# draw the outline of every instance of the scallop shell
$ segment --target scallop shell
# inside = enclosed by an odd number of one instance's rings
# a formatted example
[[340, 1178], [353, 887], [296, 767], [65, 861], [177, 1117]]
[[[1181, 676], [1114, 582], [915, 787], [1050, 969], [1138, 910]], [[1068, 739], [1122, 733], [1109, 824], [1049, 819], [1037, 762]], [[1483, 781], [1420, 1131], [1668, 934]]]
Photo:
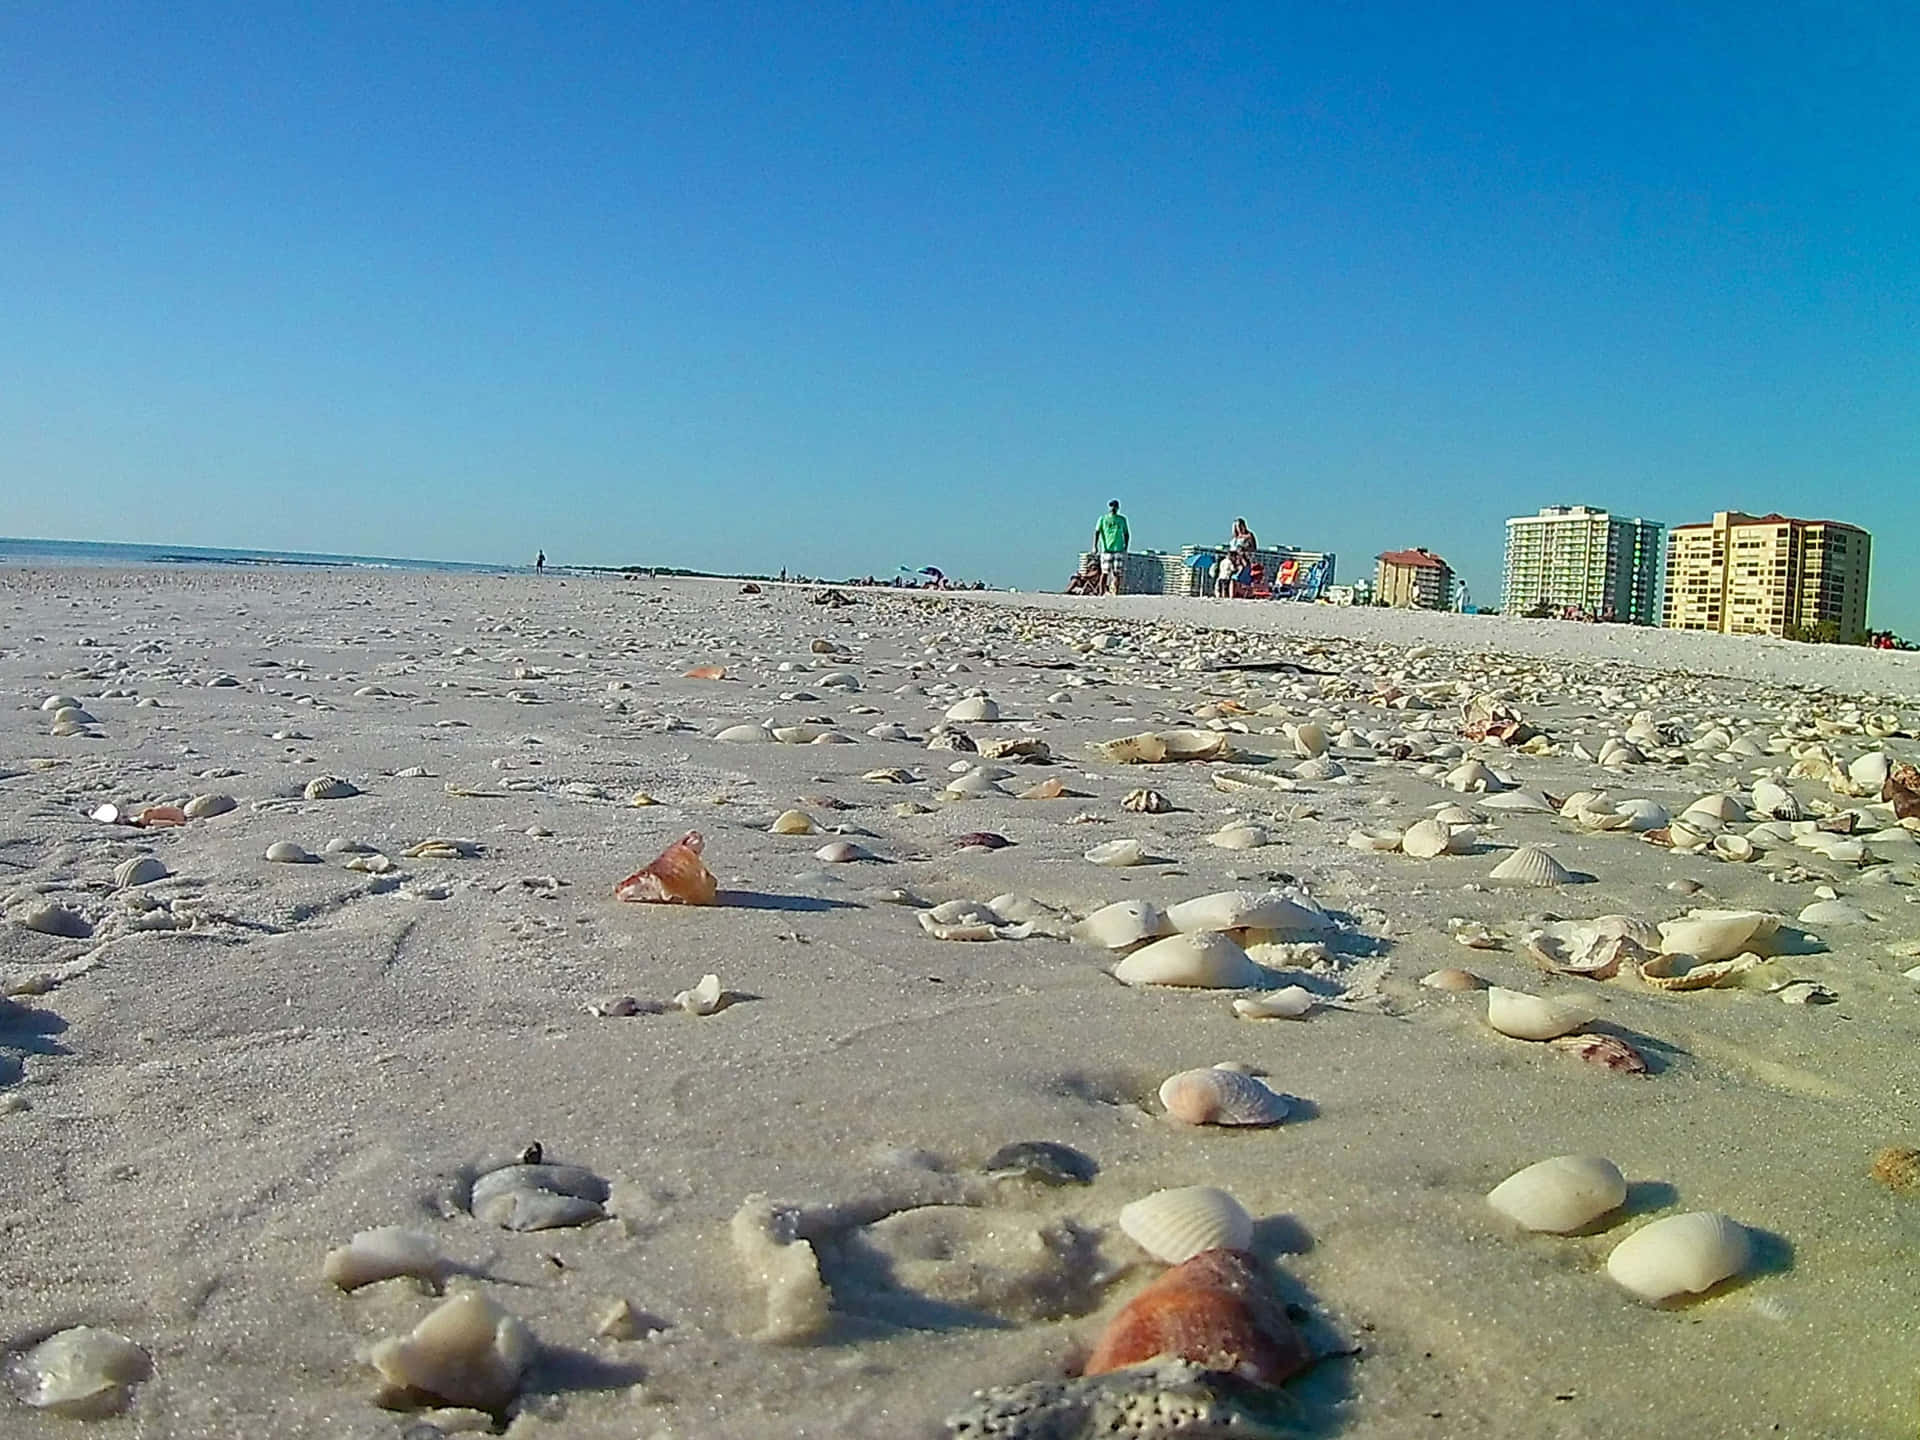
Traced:
[[1446, 787], [1462, 793], [1483, 792], [1502, 788], [1498, 778], [1488, 767], [1478, 760], [1468, 760], [1446, 773], [1442, 781]]
[[1326, 930], [1331, 922], [1324, 912], [1303, 904], [1282, 893], [1235, 890], [1212, 893], [1176, 903], [1166, 909], [1167, 921], [1180, 933], [1250, 929], [1292, 932]]
[[348, 1244], [328, 1252], [322, 1265], [322, 1277], [346, 1292], [387, 1279], [410, 1276], [434, 1283], [440, 1278], [445, 1262], [430, 1237], [400, 1226], [385, 1226], [356, 1233]]
[[1565, 1035], [1591, 1022], [1595, 1017], [1591, 1010], [1570, 1002], [1492, 986], [1488, 990], [1487, 1019], [1490, 1027], [1509, 1037], [1531, 1041], [1543, 1041]]
[[1146, 857], [1143, 843], [1136, 839], [1124, 838], [1099, 844], [1085, 853], [1085, 858], [1092, 863], [1109, 867], [1127, 867], [1143, 864]]
[[188, 819], [203, 819], [231, 812], [236, 808], [237, 802], [230, 796], [218, 793], [208, 793], [194, 796], [181, 808]]
[[1123, 764], [1161, 763], [1168, 758], [1168, 746], [1160, 736], [1150, 733], [1142, 733], [1091, 744], [1089, 748], [1100, 757], [1114, 763]]
[[1525, 845], [1519, 847], [1489, 873], [1489, 878], [1509, 884], [1532, 887], [1548, 887], [1564, 885], [1572, 881], [1571, 873], [1549, 852], [1539, 846]]
[[406, 1337], [383, 1341], [372, 1350], [369, 1361], [387, 1382], [405, 1392], [416, 1392], [448, 1406], [470, 1407], [499, 1416], [519, 1393], [522, 1377], [536, 1355], [537, 1342], [525, 1323], [480, 1294], [471, 1292], [455, 1296], [433, 1311]]
[[1246, 850], [1260, 847], [1270, 843], [1270, 837], [1264, 827], [1249, 823], [1231, 823], [1208, 836], [1209, 843], [1219, 848], [1230, 850]]
[[1125, 900], [1110, 904], [1092, 913], [1075, 928], [1075, 938], [1110, 949], [1124, 949], [1172, 933], [1172, 926], [1158, 906], [1144, 900]]
[[1478, 837], [1473, 827], [1430, 818], [1416, 822], [1401, 837], [1401, 851], [1415, 858], [1433, 858], [1445, 854], [1466, 854], [1471, 852], [1477, 843]]
[[312, 801], [331, 800], [351, 797], [361, 793], [349, 782], [336, 776], [322, 775], [309, 780], [303, 789], [305, 799]]
[[[1312, 1365], [1314, 1354], [1293, 1324], [1254, 1256], [1238, 1250], [1218, 1249], [1203, 1252], [1166, 1272], [1132, 1298], [1104, 1329], [1084, 1367], [1085, 1378], [1130, 1371], [1155, 1359], [1179, 1359], [1260, 1388], [1273, 1388]], [[1075, 1408], [1082, 1426], [1070, 1432], [1045, 1422], [1030, 1429], [951, 1429], [949, 1433], [1012, 1435], [1171, 1434], [1150, 1420], [1151, 1431], [1127, 1424], [1124, 1430], [1079, 1406]], [[1155, 1404], [1155, 1415], [1167, 1420], [1185, 1410]], [[1209, 1426], [1209, 1434], [1229, 1433]]]
[[6, 1368], [6, 1377], [15, 1394], [25, 1404], [73, 1419], [100, 1419], [119, 1413], [130, 1401], [133, 1388], [152, 1376], [152, 1364], [148, 1353], [128, 1339], [107, 1330], [82, 1325], [59, 1331], [18, 1356]]
[[703, 836], [697, 832], [689, 832], [669, 846], [647, 866], [617, 883], [614, 893], [617, 899], [630, 902], [712, 905], [717, 899], [717, 882], [701, 857], [704, 844]]
[[1642, 1300], [1657, 1303], [1682, 1294], [1702, 1292], [1743, 1271], [1751, 1260], [1751, 1237], [1745, 1228], [1721, 1213], [1700, 1211], [1666, 1217], [1649, 1224], [1621, 1241], [1606, 1258], [1608, 1276]]
[[1255, 1077], [1230, 1070], [1207, 1068], [1182, 1071], [1168, 1078], [1159, 1088], [1159, 1099], [1171, 1117], [1189, 1125], [1246, 1126], [1260, 1127], [1279, 1124], [1289, 1114], [1289, 1102]]
[[1114, 968], [1114, 978], [1130, 986], [1152, 985], [1178, 987], [1226, 989], [1255, 987], [1266, 979], [1265, 972], [1229, 937], [1216, 931], [1193, 934], [1178, 934], [1156, 940], [1131, 953]]
[[1246, 1211], [1231, 1195], [1214, 1187], [1194, 1186], [1158, 1191], [1122, 1207], [1117, 1220], [1122, 1231], [1156, 1259], [1174, 1266], [1210, 1250], [1244, 1250], [1251, 1242], [1254, 1223]]
[[1558, 1156], [1532, 1164], [1499, 1183], [1487, 1196], [1488, 1204], [1530, 1231], [1564, 1234], [1579, 1230], [1626, 1201], [1627, 1184], [1614, 1163], [1596, 1156]]
[[1313, 993], [1300, 986], [1289, 986], [1278, 990], [1234, 999], [1232, 1005], [1235, 1015], [1245, 1019], [1302, 1018], [1312, 1009], [1315, 999]]
[[116, 885], [121, 888], [128, 888], [150, 883], [165, 877], [168, 872], [164, 863], [154, 856], [146, 855], [128, 859], [116, 867], [114, 875]]
[[1757, 911], [1696, 910], [1679, 919], [1659, 925], [1660, 948], [1663, 952], [1690, 955], [1701, 961], [1725, 960], [1749, 951], [1763, 952], [1779, 928], [1779, 919], [1769, 913]]

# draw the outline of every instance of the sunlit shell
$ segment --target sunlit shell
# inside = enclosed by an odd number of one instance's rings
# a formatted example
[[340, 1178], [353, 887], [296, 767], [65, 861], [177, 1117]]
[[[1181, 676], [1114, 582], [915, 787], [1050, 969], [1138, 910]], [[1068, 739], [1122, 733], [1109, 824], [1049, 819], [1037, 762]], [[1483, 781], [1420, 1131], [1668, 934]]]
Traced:
[[1113, 763], [1124, 764], [1160, 763], [1168, 759], [1168, 746], [1162, 737], [1150, 732], [1093, 743], [1088, 747], [1097, 755]]
[[1426, 987], [1447, 992], [1458, 993], [1488, 988], [1488, 982], [1483, 978], [1469, 971], [1456, 967], [1445, 967], [1428, 973], [1420, 979], [1420, 984]]
[[1106, 906], [1092, 913], [1075, 928], [1075, 938], [1110, 949], [1122, 949], [1172, 933], [1172, 927], [1162, 910], [1151, 902], [1140, 900], [1124, 900]]
[[1710, 847], [1717, 857], [1732, 862], [1744, 862], [1752, 860], [1758, 852], [1758, 847], [1750, 837], [1731, 832], [1713, 836]]
[[1669, 824], [1671, 817], [1666, 808], [1649, 799], [1634, 798], [1623, 801], [1615, 809], [1615, 814], [1624, 819], [1624, 828], [1640, 833], [1661, 828]]
[[1811, 902], [1799, 912], [1797, 918], [1802, 923], [1820, 926], [1853, 925], [1874, 923], [1875, 919], [1873, 915], [1846, 899], [1830, 899]]
[[1114, 968], [1114, 977], [1130, 987], [1150, 985], [1197, 988], [1248, 988], [1260, 985], [1266, 978], [1265, 972], [1229, 937], [1216, 931], [1193, 934], [1178, 934], [1156, 940], [1131, 953]]
[[1296, 754], [1304, 758], [1313, 758], [1326, 754], [1329, 744], [1326, 729], [1317, 722], [1307, 721], [1293, 728], [1291, 738]]
[[369, 1361], [392, 1387], [442, 1405], [468, 1407], [498, 1415], [517, 1397], [524, 1373], [535, 1358], [538, 1343], [524, 1323], [482, 1295], [468, 1291], [449, 1300], [424, 1318], [408, 1336], [382, 1342], [372, 1350]]
[[1258, 1078], [1230, 1070], [1205, 1068], [1182, 1071], [1168, 1078], [1159, 1088], [1159, 1099], [1170, 1117], [1190, 1125], [1245, 1126], [1256, 1127], [1276, 1125], [1286, 1118], [1290, 1108], [1286, 1098], [1271, 1090]]
[[1025, 800], [1047, 800], [1061, 798], [1067, 794], [1066, 787], [1057, 779], [1047, 779], [1019, 792], [1018, 798]]
[[416, 1277], [433, 1284], [441, 1275], [446, 1262], [429, 1236], [398, 1226], [385, 1226], [356, 1233], [348, 1244], [328, 1252], [322, 1266], [323, 1277], [343, 1290], [350, 1291], [372, 1283], [405, 1276]]
[[1872, 751], [1864, 754], [1851, 761], [1847, 767], [1847, 775], [1857, 794], [1869, 795], [1878, 798], [1891, 772], [1890, 759], [1884, 752]]
[[304, 864], [316, 863], [317, 857], [295, 842], [281, 841], [270, 844], [265, 853], [265, 860], [277, 863]]
[[1502, 788], [1498, 778], [1488, 767], [1478, 760], [1468, 760], [1446, 773], [1442, 782], [1446, 787], [1464, 793], [1483, 792]]
[[616, 898], [623, 901], [701, 905], [714, 905], [717, 895], [717, 881], [701, 858], [704, 842], [700, 832], [689, 832], [668, 847], [647, 866], [618, 883], [614, 891]]
[[1281, 989], [1249, 996], [1236, 997], [1231, 1003], [1236, 1016], [1248, 1019], [1301, 1018], [1311, 1011], [1315, 1002], [1313, 993], [1300, 986], [1289, 986]]
[[785, 811], [775, 819], [769, 827], [770, 833], [786, 835], [811, 835], [818, 832], [818, 823], [804, 811], [795, 809]]
[[603, 1206], [611, 1194], [608, 1182], [590, 1170], [576, 1165], [525, 1162], [498, 1167], [476, 1178], [471, 1189], [469, 1207], [475, 1218], [511, 1231], [527, 1232], [579, 1226], [606, 1218]]
[[718, 680], [726, 678], [727, 672], [725, 666], [712, 664], [696, 665], [684, 672], [683, 678], [706, 680]]
[[73, 1419], [102, 1419], [125, 1410], [135, 1387], [151, 1377], [153, 1367], [148, 1353], [128, 1339], [107, 1330], [85, 1325], [61, 1330], [17, 1356], [4, 1369], [9, 1387], [24, 1404]]
[[1695, 961], [1672, 954], [1663, 954], [1652, 957], [1639, 964], [1638, 973], [1641, 979], [1656, 988], [1673, 991], [1691, 991], [1721, 986], [1764, 963], [1758, 954], [1749, 953], [1724, 960], [1707, 962]]
[[182, 808], [183, 814], [190, 820], [208, 818], [230, 812], [236, 808], [237, 803], [231, 796], [217, 793], [194, 795]]
[[1240, 890], [1214, 892], [1167, 906], [1166, 918], [1177, 932], [1189, 933], [1246, 929], [1268, 931], [1307, 932], [1330, 928], [1330, 919], [1324, 912], [1276, 891], [1264, 893]]
[[1228, 793], [1245, 793], [1268, 794], [1278, 791], [1289, 792], [1297, 790], [1298, 786], [1291, 776], [1276, 772], [1271, 773], [1239, 767], [1226, 767], [1213, 771], [1212, 778], [1213, 788]]
[[1246, 850], [1260, 847], [1269, 843], [1270, 838], [1267, 831], [1259, 825], [1244, 822], [1226, 824], [1208, 837], [1209, 843], [1219, 848], [1230, 850]]
[[1390, 828], [1373, 830], [1355, 829], [1348, 834], [1347, 843], [1350, 848], [1369, 852], [1388, 853], [1398, 850], [1403, 842], [1403, 832]]
[[1535, 812], [1550, 813], [1553, 809], [1541, 795], [1527, 790], [1515, 790], [1494, 794], [1488, 794], [1476, 802], [1484, 809], [1518, 812]]
[[1606, 1262], [1607, 1275], [1642, 1300], [1657, 1303], [1679, 1295], [1704, 1291], [1745, 1270], [1751, 1259], [1751, 1236], [1745, 1228], [1721, 1213], [1701, 1211], [1665, 1217], [1641, 1228], [1615, 1246]]
[[1762, 779], [1753, 784], [1753, 808], [1762, 816], [1780, 820], [1793, 821], [1806, 818], [1808, 813], [1805, 805], [1797, 795], [1776, 781]]
[[1121, 809], [1133, 813], [1165, 813], [1173, 808], [1171, 802], [1158, 791], [1143, 788], [1130, 791], [1121, 801]]
[[774, 743], [774, 737], [770, 727], [759, 724], [741, 723], [725, 727], [717, 732], [713, 738], [718, 741], [729, 743]]
[[1327, 754], [1300, 762], [1292, 771], [1294, 780], [1312, 782], [1326, 780], [1345, 775], [1344, 767]]
[[1592, 1010], [1574, 1003], [1493, 986], [1488, 989], [1487, 1020], [1491, 1028], [1509, 1037], [1531, 1041], [1543, 1041], [1567, 1034], [1591, 1022], [1595, 1017]]
[[876, 859], [873, 853], [851, 841], [841, 840], [828, 843], [814, 852], [814, 858], [826, 864], [841, 864]]
[[1549, 1047], [1592, 1065], [1619, 1073], [1646, 1074], [1648, 1067], [1644, 1057], [1630, 1045], [1614, 1036], [1603, 1034], [1573, 1034], [1554, 1038], [1545, 1042]]
[[[1275, 1387], [1313, 1364], [1314, 1354], [1293, 1324], [1255, 1257], [1238, 1249], [1208, 1249], [1169, 1270], [1131, 1299], [1104, 1329], [1084, 1367], [1084, 1376], [1096, 1377], [1166, 1358], [1184, 1360], [1257, 1387]], [[1104, 1435], [1120, 1436], [1123, 1432], [1083, 1414]], [[1045, 1435], [1092, 1434], [1090, 1428], [1071, 1432], [1047, 1424]], [[1151, 1432], [1127, 1427], [1126, 1434], [1170, 1433], [1156, 1425]], [[1016, 1432], [1038, 1438], [1044, 1433], [1037, 1427]], [[1016, 1434], [997, 1426], [980, 1434]], [[1176, 1412], [1156, 1406], [1156, 1413], [1169, 1418]]]
[[349, 782], [336, 776], [320, 775], [307, 782], [303, 789], [304, 798], [311, 801], [332, 800], [352, 797], [361, 793]]
[[1683, 810], [1683, 816], [1703, 815], [1726, 824], [1740, 821], [1746, 817], [1746, 808], [1737, 799], [1723, 793], [1715, 793], [1700, 797]]
[[1507, 884], [1530, 887], [1553, 887], [1569, 883], [1573, 876], [1551, 853], [1538, 846], [1526, 845], [1519, 847], [1489, 873], [1489, 878]]
[[1230, 758], [1229, 732], [1223, 731], [1191, 729], [1177, 729], [1158, 733], [1158, 739], [1164, 744], [1166, 759], [1170, 761], [1204, 761]]
[[944, 714], [946, 721], [961, 723], [977, 722], [988, 723], [999, 721], [1001, 714], [998, 703], [985, 695], [973, 695], [965, 697], [948, 707]]
[[1579, 1230], [1626, 1201], [1627, 1184], [1615, 1164], [1598, 1156], [1558, 1156], [1532, 1164], [1499, 1183], [1486, 1197], [1491, 1206], [1530, 1231], [1564, 1234]]
[[1191, 1186], [1158, 1191], [1122, 1207], [1118, 1217], [1119, 1228], [1156, 1259], [1173, 1266], [1209, 1250], [1243, 1250], [1251, 1243], [1253, 1226], [1250, 1215], [1230, 1194], [1213, 1187]]
[[116, 867], [114, 874], [115, 884], [120, 888], [129, 888], [151, 883], [165, 877], [168, 872], [164, 863], [154, 856], [146, 855], [128, 859]]
[[675, 1008], [697, 1016], [709, 1016], [724, 1008], [726, 1003], [726, 993], [716, 973], [706, 973], [692, 988], [675, 993], [672, 1003]]
[[1696, 910], [1679, 919], [1659, 925], [1660, 947], [1663, 952], [1690, 955], [1701, 961], [1725, 960], [1748, 951], [1765, 953], [1780, 924], [1778, 917], [1761, 911]]
[[1136, 839], [1123, 838], [1096, 845], [1085, 853], [1085, 858], [1093, 864], [1110, 867], [1129, 867], [1144, 863], [1146, 857], [1143, 843]]

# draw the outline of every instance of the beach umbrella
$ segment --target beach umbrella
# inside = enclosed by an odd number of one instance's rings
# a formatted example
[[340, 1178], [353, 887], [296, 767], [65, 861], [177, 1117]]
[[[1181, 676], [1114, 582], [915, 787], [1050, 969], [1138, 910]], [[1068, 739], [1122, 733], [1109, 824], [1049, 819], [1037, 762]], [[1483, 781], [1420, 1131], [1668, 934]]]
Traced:
[[1189, 568], [1197, 569], [1210, 569], [1216, 564], [1216, 557], [1206, 553], [1197, 553], [1186, 557], [1183, 563]]

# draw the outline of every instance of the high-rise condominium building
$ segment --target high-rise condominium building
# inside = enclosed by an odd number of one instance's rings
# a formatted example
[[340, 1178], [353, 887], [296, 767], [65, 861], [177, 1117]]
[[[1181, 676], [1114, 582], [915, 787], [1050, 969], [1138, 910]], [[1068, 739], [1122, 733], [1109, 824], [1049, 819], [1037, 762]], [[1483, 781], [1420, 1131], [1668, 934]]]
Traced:
[[1866, 631], [1871, 535], [1856, 526], [1834, 521], [1796, 519], [1776, 514], [1756, 516], [1735, 511], [1715, 513], [1713, 521], [1673, 528], [1667, 570], [1664, 624], [1671, 628], [1778, 635], [1809, 632], [1830, 623], [1832, 638], [1851, 642]]
[[1556, 616], [1570, 610], [1592, 617], [1652, 625], [1658, 623], [1663, 527], [1657, 522], [1611, 515], [1607, 510], [1580, 505], [1543, 507], [1536, 515], [1508, 518], [1501, 609], [1511, 616], [1545, 611]]
[[1446, 561], [1423, 548], [1384, 552], [1378, 556], [1375, 589], [1382, 603], [1399, 608], [1450, 609], [1452, 604], [1454, 575]]

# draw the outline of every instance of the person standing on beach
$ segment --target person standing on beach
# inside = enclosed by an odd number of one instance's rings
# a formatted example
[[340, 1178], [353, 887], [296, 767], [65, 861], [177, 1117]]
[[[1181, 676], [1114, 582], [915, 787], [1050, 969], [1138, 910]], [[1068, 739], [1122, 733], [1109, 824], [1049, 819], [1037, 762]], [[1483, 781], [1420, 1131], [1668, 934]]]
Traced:
[[536, 572], [543, 575], [545, 562], [544, 550], [537, 551], [536, 564]]
[[1130, 539], [1128, 523], [1120, 511], [1120, 501], [1110, 500], [1108, 513], [1099, 517], [1094, 534], [1094, 548], [1102, 576], [1104, 592], [1116, 595], [1122, 593], [1122, 565]]

